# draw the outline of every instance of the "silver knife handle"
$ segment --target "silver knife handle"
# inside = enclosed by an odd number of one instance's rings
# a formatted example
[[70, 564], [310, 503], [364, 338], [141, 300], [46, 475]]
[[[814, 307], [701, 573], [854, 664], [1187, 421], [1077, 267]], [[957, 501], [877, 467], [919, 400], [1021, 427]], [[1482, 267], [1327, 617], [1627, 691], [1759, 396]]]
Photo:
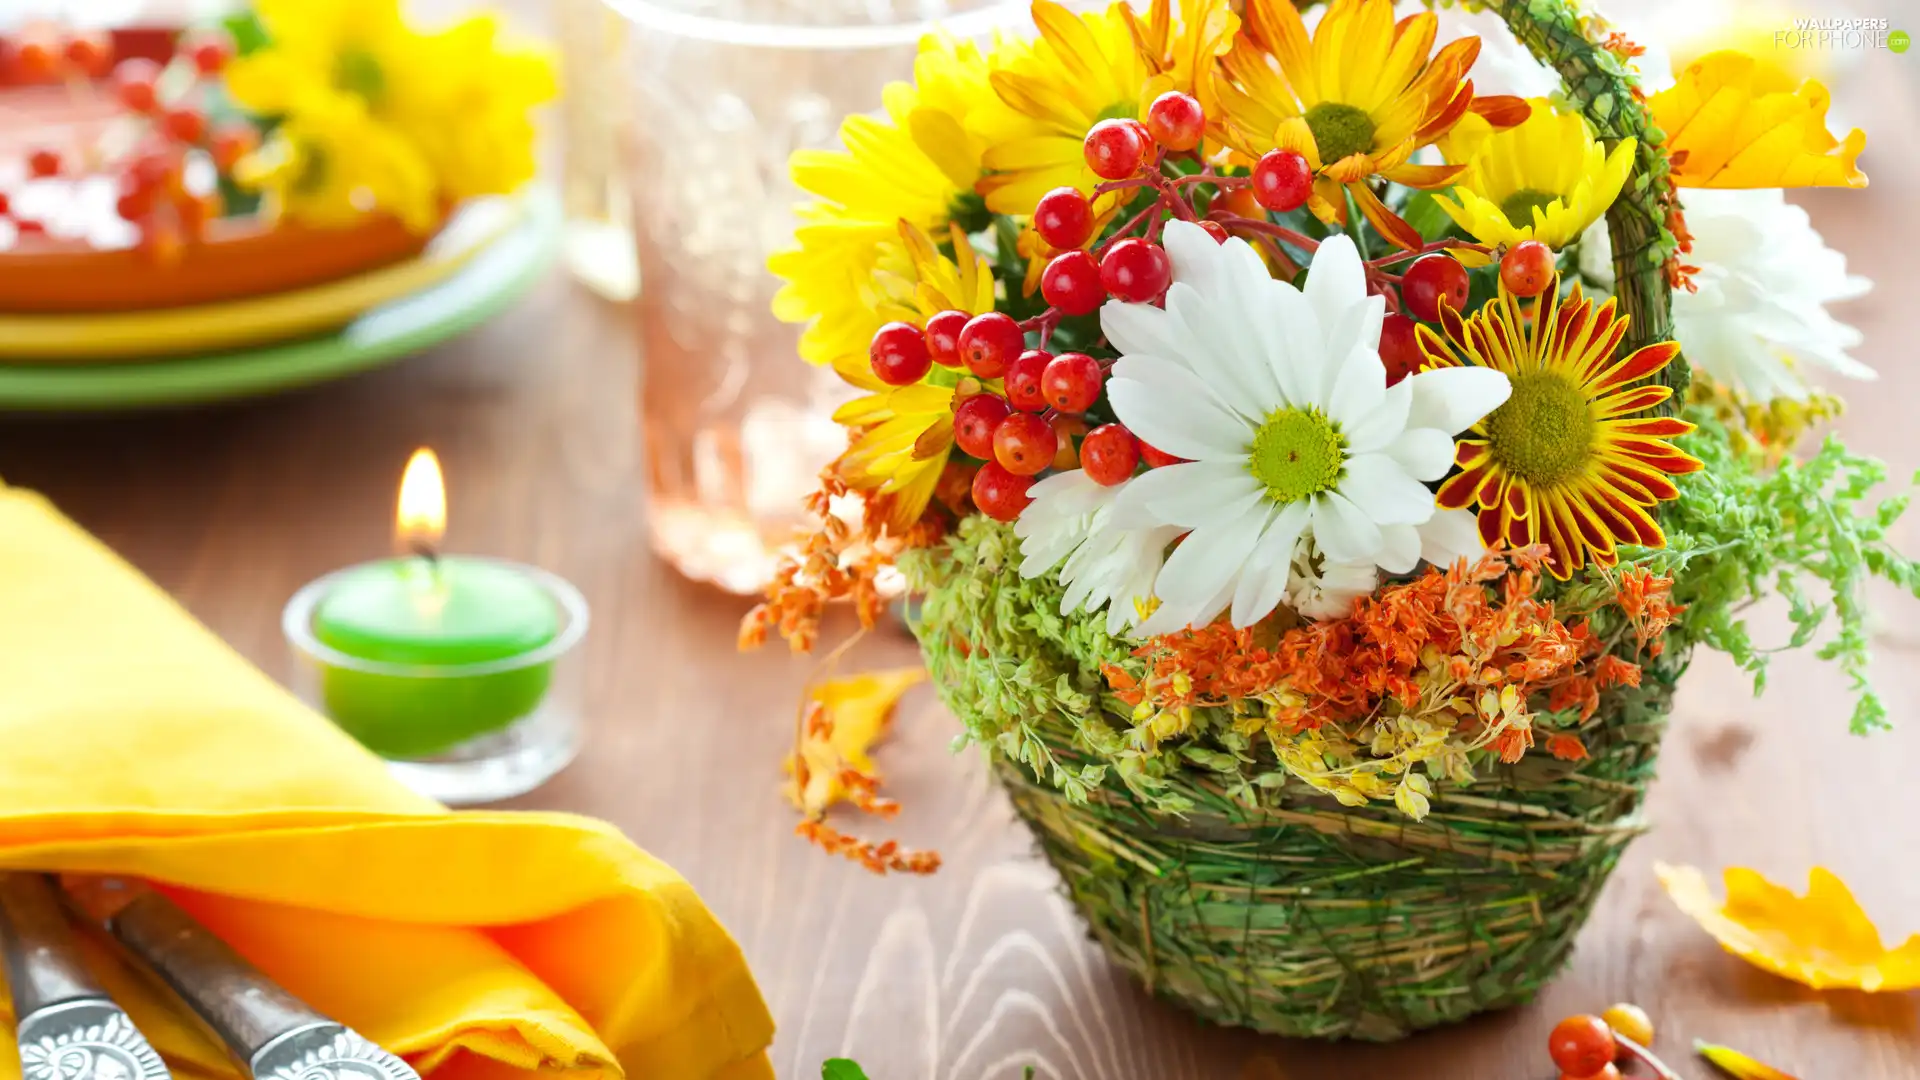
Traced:
[[108, 930], [201, 1018], [244, 1064], [280, 1035], [329, 1021], [272, 981], [210, 931], [161, 894], [144, 891], [108, 920]]

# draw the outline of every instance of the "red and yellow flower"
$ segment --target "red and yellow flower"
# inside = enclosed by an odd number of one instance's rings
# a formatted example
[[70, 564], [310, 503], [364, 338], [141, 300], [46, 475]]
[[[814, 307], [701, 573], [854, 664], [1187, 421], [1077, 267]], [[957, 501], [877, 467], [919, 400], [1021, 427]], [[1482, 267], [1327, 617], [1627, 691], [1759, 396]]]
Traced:
[[1612, 298], [1596, 309], [1577, 284], [1563, 300], [1556, 279], [1529, 310], [1502, 285], [1499, 297], [1467, 318], [1443, 304], [1440, 334], [1423, 324], [1416, 333], [1428, 367], [1479, 365], [1505, 372], [1513, 384], [1510, 398], [1460, 438], [1456, 460], [1460, 470], [1441, 485], [1436, 500], [1444, 508], [1477, 508], [1483, 540], [1520, 547], [1543, 542], [1551, 548], [1550, 572], [1563, 580], [1585, 564], [1614, 565], [1619, 544], [1663, 547], [1666, 539], [1650, 508], [1679, 495], [1671, 477], [1699, 470], [1703, 464], [1669, 441], [1694, 429], [1686, 420], [1649, 413], [1672, 396], [1672, 387], [1646, 381], [1678, 356], [1678, 343], [1661, 341], [1614, 360], [1629, 323]]
[[1431, 53], [1438, 20], [1428, 11], [1395, 22], [1392, 0], [1333, 0], [1311, 36], [1290, 0], [1247, 0], [1245, 28], [1223, 60], [1213, 89], [1222, 111], [1217, 126], [1223, 142], [1251, 159], [1280, 148], [1303, 154], [1316, 178], [1308, 206], [1324, 222], [1345, 224], [1347, 193], [1379, 232], [1401, 248], [1418, 248], [1421, 237], [1374, 194], [1367, 181], [1377, 176], [1417, 189], [1439, 188], [1455, 181], [1465, 164], [1417, 165], [1411, 159], [1416, 151], [1444, 136], [1471, 110], [1501, 129], [1523, 121], [1530, 112], [1524, 100], [1507, 97], [1474, 97], [1467, 74], [1479, 52], [1479, 38], [1462, 37]]

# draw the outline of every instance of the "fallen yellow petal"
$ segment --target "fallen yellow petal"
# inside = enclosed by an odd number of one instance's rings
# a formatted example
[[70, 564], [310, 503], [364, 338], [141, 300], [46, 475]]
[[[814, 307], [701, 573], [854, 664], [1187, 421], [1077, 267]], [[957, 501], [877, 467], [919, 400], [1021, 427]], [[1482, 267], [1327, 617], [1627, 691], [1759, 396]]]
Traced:
[[[813, 688], [810, 699], [822, 707], [823, 713], [802, 738], [801, 752], [805, 765], [805, 785], [788, 785], [788, 797], [809, 817], [817, 817], [849, 795], [841, 774], [846, 769], [878, 778], [869, 752], [890, 728], [894, 710], [903, 693], [926, 678], [925, 669], [917, 667], [839, 677], [822, 681]], [[791, 774], [794, 764], [790, 755], [786, 766]]]
[[1649, 102], [1654, 121], [1666, 134], [1665, 148], [1674, 159], [1673, 179], [1681, 187], [1742, 188], [1837, 186], [1864, 188], [1868, 179], [1855, 164], [1865, 145], [1865, 133], [1855, 128], [1841, 141], [1826, 129], [1830, 92], [1815, 79], [1798, 83], [1779, 65], [1733, 50], [1722, 50], [1705, 55], [1687, 67], [1674, 86], [1655, 95]]
[[1724, 870], [1726, 900], [1716, 903], [1703, 874], [1697, 868], [1655, 864], [1660, 883], [1675, 903], [1732, 953], [1765, 970], [1817, 989], [1848, 988], [1870, 991], [1902, 991], [1920, 987], [1920, 934], [1915, 934], [1896, 950], [1886, 950], [1874, 925], [1841, 880], [1823, 867], [1811, 870], [1809, 892], [1803, 897], [1772, 883], [1751, 869], [1735, 867]]
[[1798, 1080], [1791, 1075], [1767, 1065], [1728, 1047], [1696, 1041], [1695, 1046], [1696, 1052], [1723, 1071], [1739, 1080]]

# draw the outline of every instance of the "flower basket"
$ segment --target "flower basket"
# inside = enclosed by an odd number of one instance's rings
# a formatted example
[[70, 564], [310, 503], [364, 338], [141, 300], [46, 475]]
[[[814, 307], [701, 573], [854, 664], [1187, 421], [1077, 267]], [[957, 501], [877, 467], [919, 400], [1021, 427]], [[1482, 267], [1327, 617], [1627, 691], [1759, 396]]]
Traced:
[[[910, 619], [938, 693], [992, 766], [1107, 955], [1150, 989], [1210, 1020], [1290, 1036], [1387, 1040], [1529, 999], [1557, 973], [1641, 817], [1676, 684], [1697, 645], [1723, 650], [1761, 682], [1765, 661], [1738, 612], [1768, 590], [1789, 599], [1796, 646], [1837, 623], [1823, 654], [1855, 679], [1854, 731], [1881, 726], [1885, 713], [1865, 683], [1864, 582], [1879, 575], [1920, 594], [1920, 569], [1885, 541], [1905, 502], [1865, 503], [1884, 469], [1833, 441], [1802, 461], [1790, 449], [1834, 404], [1776, 365], [1785, 345], [1754, 325], [1702, 336], [1699, 365], [1672, 311], [1694, 267], [1679, 189], [1859, 185], [1860, 133], [1828, 135], [1820, 87], [1788, 92], [1751, 57], [1712, 53], [1650, 98], [1630, 63], [1638, 48], [1566, 0], [1486, 0], [1481, 4], [1562, 88], [1558, 97], [1474, 96], [1475, 37], [1436, 44], [1432, 15], [1395, 20], [1388, 0], [1335, 0], [1312, 30], [1286, 0], [1205, 0], [1078, 15], [1036, 0], [1039, 42], [924, 43], [914, 85], [889, 87], [889, 120], [850, 119], [841, 156], [795, 156], [795, 176], [818, 193], [794, 251], [775, 257], [782, 316], [811, 323], [800, 350], [866, 392], [835, 414], [852, 436], [813, 504], [824, 525], [745, 623], [743, 643], [777, 632], [807, 649], [827, 601], [850, 598], [870, 626], [880, 607], [879, 574], [897, 565], [919, 598]], [[826, 821], [835, 802], [888, 817], [868, 751], [884, 709], [847, 686], [815, 691], [790, 762], [805, 837], [878, 870], [932, 870], [938, 857], [852, 836]], [[1748, 218], [1827, 267], [1838, 263], [1798, 221]], [[1108, 86], [1140, 86], [1140, 104], [1100, 105]], [[1837, 347], [1801, 359], [1863, 374]], [[864, 507], [858, 524], [832, 508], [844, 496]], [[896, 209], [933, 190], [917, 221]]]

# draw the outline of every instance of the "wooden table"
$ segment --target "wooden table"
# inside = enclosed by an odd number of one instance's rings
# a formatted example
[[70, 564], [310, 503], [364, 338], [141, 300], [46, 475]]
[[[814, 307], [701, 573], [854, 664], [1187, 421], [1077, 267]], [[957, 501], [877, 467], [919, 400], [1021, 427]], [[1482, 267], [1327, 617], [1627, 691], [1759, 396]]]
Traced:
[[[879, 1080], [1005, 1080], [1028, 1066], [1059, 1080], [1496, 1079], [1550, 1077], [1543, 1036], [1560, 1015], [1632, 998], [1661, 1024], [1660, 1048], [1692, 1078], [1710, 1075], [1686, 1053], [1695, 1036], [1735, 1044], [1808, 1078], [1858, 1080], [1920, 1077], [1920, 996], [1808, 992], [1735, 961], [1671, 907], [1652, 879], [1654, 861], [1750, 865], [1799, 888], [1815, 863], [1838, 870], [1892, 938], [1920, 929], [1920, 799], [1912, 776], [1920, 755], [1920, 610], [1883, 592], [1877, 675], [1898, 731], [1864, 740], [1846, 737], [1841, 677], [1803, 653], [1781, 657], [1761, 702], [1723, 659], [1703, 655], [1688, 678], [1649, 809], [1659, 829], [1632, 848], [1581, 939], [1572, 967], [1539, 1004], [1386, 1047], [1297, 1043], [1208, 1028], [1145, 996], [1093, 948], [975, 754], [947, 752], [956, 724], [921, 690], [906, 703], [896, 739], [880, 756], [892, 790], [907, 802], [900, 835], [942, 850], [949, 865], [934, 879], [881, 879], [819, 854], [790, 835], [793, 816], [778, 796], [779, 766], [805, 664], [776, 651], [742, 657], [732, 647], [744, 603], [685, 583], [653, 561], [644, 544], [628, 318], [555, 276], [515, 311], [467, 338], [389, 371], [252, 405], [124, 418], [0, 420], [0, 477], [48, 494], [271, 673], [286, 674], [278, 611], [299, 584], [330, 568], [386, 552], [393, 484], [410, 449], [428, 443], [443, 455], [451, 493], [450, 547], [532, 560], [572, 578], [595, 606], [588, 647], [591, 739], [580, 762], [523, 804], [608, 817], [688, 876], [743, 944], [781, 1026], [774, 1057], [781, 1077], [815, 1077], [824, 1056], [851, 1053]], [[1816, 221], [1878, 288], [1844, 313], [1869, 335], [1861, 356], [1884, 372], [1841, 425], [1857, 447], [1884, 455], [1901, 475], [1920, 465], [1920, 365], [1914, 364], [1912, 313], [1920, 285], [1912, 254], [1920, 168], [1896, 136], [1917, 121], [1892, 84], [1870, 192], [1811, 194]], [[909, 641], [875, 640], [860, 658], [875, 665], [913, 662]], [[1920, 525], [1906, 524], [1906, 548], [1920, 550]]]

